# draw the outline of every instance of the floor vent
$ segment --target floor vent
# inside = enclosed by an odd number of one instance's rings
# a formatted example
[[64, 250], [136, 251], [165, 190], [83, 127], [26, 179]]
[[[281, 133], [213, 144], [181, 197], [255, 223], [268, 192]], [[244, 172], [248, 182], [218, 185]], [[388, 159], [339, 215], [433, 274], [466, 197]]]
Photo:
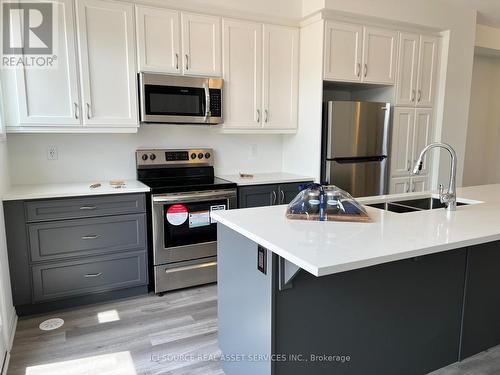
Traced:
[[52, 318], [54, 319], [49, 319], [42, 322], [39, 326], [40, 330], [44, 331], [48, 331], [55, 330], [63, 326], [64, 324], [64, 320], [59, 318]]

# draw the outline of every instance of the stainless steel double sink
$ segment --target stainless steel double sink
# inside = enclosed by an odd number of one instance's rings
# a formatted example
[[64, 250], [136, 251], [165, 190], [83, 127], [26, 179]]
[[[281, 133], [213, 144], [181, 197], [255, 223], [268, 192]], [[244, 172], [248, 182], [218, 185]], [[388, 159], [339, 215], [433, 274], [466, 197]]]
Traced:
[[[368, 204], [366, 206], [372, 207], [392, 212], [399, 213], [406, 213], [420, 211], [430, 210], [434, 209], [445, 208], [445, 204], [441, 203], [439, 198], [429, 197], [424, 198], [412, 199], [407, 199], [380, 203]], [[457, 206], [469, 205], [471, 203], [468, 203], [457, 201]]]

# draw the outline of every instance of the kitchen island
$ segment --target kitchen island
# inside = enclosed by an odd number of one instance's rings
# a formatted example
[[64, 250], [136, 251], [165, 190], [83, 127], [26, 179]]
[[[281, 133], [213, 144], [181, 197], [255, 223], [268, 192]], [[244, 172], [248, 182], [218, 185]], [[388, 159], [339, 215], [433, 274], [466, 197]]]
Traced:
[[[212, 215], [218, 222], [218, 267], [219, 339], [226, 374], [292, 375], [297, 374], [425, 374], [500, 343], [500, 297], [495, 288], [500, 282], [500, 184], [458, 189], [459, 202], [466, 203], [454, 212], [439, 209], [402, 213], [390, 212], [370, 207], [366, 208], [373, 223], [308, 222], [285, 219], [286, 206], [279, 206], [217, 212]], [[432, 194], [417, 193], [359, 199], [364, 204], [427, 197]]]

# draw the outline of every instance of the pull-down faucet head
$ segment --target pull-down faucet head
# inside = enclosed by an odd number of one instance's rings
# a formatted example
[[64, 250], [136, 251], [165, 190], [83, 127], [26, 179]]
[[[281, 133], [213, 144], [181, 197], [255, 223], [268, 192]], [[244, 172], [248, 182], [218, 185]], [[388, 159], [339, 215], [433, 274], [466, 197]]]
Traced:
[[415, 175], [419, 175], [423, 168], [423, 161], [420, 157], [416, 162], [412, 172]]

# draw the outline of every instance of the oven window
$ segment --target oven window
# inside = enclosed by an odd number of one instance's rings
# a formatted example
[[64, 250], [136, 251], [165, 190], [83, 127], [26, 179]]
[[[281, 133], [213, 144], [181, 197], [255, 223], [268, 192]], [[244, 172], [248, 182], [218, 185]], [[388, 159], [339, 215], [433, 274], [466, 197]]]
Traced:
[[145, 85], [146, 111], [147, 115], [184, 116], [204, 116], [205, 108], [204, 109], [205, 97], [205, 92], [203, 88], [197, 88], [170, 86], [149, 85]]
[[217, 231], [216, 223], [211, 220], [210, 213], [214, 210], [227, 209], [228, 200], [214, 200], [203, 202], [199, 202], [175, 204], [168, 204], [164, 205], [164, 231], [165, 235], [164, 242], [165, 248], [187, 245], [212, 241], [216, 241], [217, 237], [216, 235]]

